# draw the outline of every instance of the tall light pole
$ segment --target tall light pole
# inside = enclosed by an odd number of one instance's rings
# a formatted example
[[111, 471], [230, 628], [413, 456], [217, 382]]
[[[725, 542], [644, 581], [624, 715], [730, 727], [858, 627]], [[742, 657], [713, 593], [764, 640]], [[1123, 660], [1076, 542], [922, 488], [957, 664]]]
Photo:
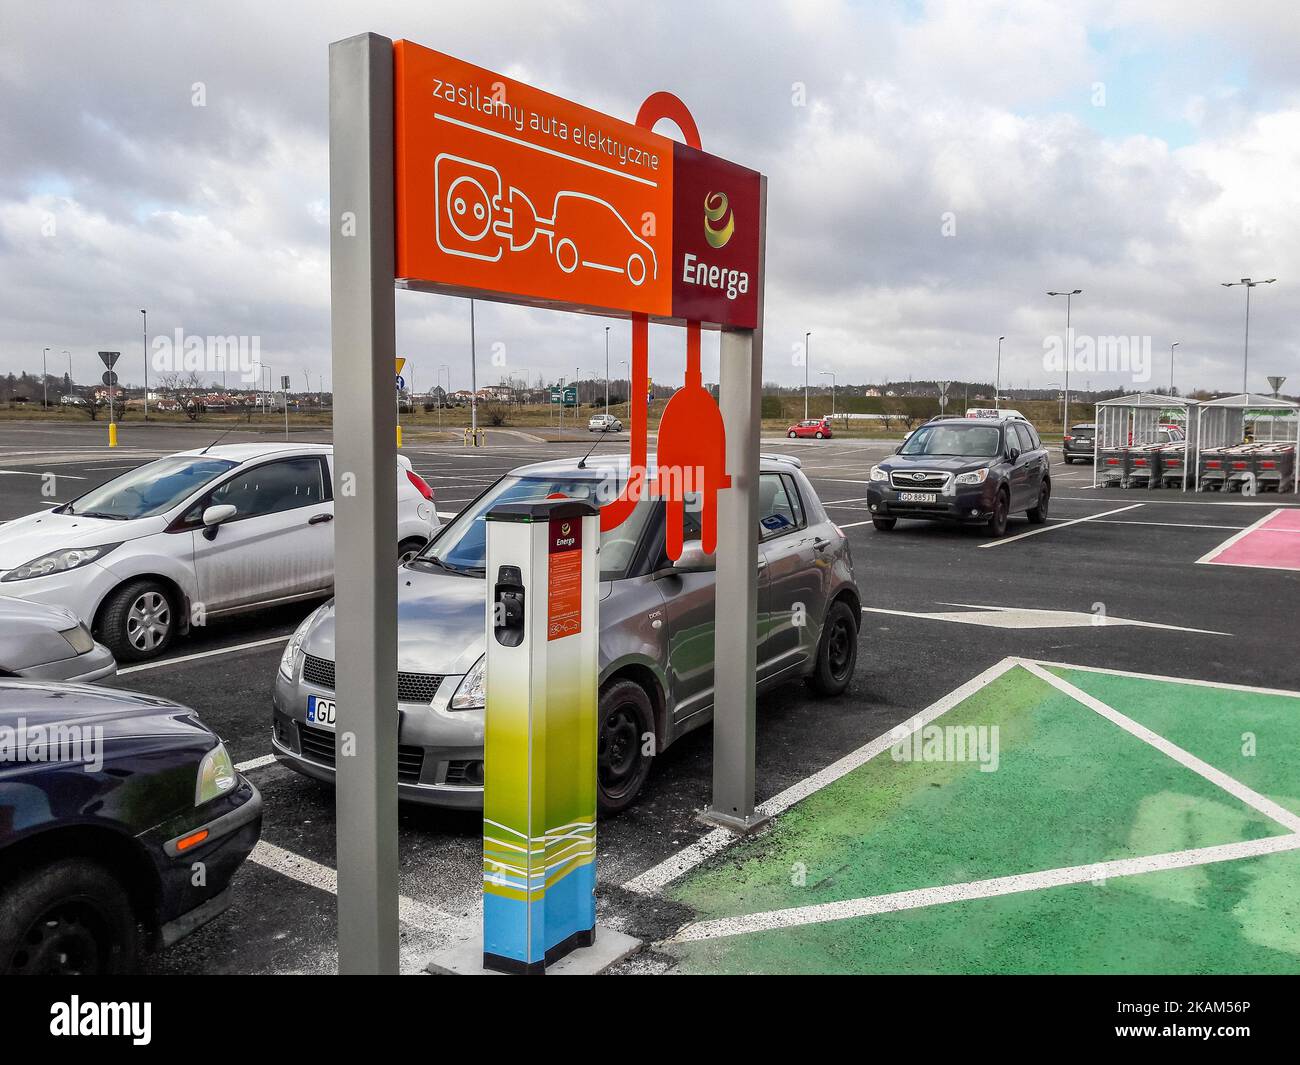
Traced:
[[1064, 401], [1062, 413], [1062, 428], [1064, 433], [1068, 425], [1069, 391], [1069, 370], [1073, 355], [1073, 347], [1070, 326], [1071, 300], [1073, 295], [1081, 294], [1082, 289], [1077, 289], [1067, 292], [1061, 292], [1053, 291], [1046, 293], [1050, 296], [1065, 296], [1067, 300], [1067, 323], [1065, 341], [1069, 349], [1065, 354], [1065, 368]]
[[471, 434], [475, 445], [477, 445], [477, 405], [476, 360], [475, 321], [474, 301], [471, 297], [470, 301], [471, 379]]
[[42, 365], [43, 407], [43, 411], [48, 408], [47, 368], [47, 358], [50, 347], [43, 348]]
[[1170, 343], [1170, 395], [1174, 395], [1174, 364], [1175, 354], [1174, 349], [1182, 343], [1178, 341]]
[[1248, 394], [1249, 390], [1247, 385], [1250, 303], [1250, 293], [1252, 288], [1259, 285], [1273, 283], [1278, 279], [1272, 278], [1259, 281], [1255, 281], [1250, 278], [1243, 278], [1236, 282], [1221, 283], [1223, 287], [1234, 287], [1239, 285], [1246, 287], [1245, 330], [1245, 339], [1243, 353], [1243, 394]]
[[995, 388], [995, 409], [1000, 408], [1000, 366], [1002, 346], [1006, 336], [999, 336], [998, 341]]
[[832, 378], [831, 386], [832, 390], [832, 409], [831, 416], [833, 422], [836, 411], [835, 397], [836, 383], [836, 375], [834, 371], [819, 371], [819, 375], [828, 376]]
[[605, 414], [608, 418], [609, 412], [609, 341], [610, 327], [606, 325], [605, 330]]
[[147, 311], [141, 308], [142, 320], [142, 332], [144, 363], [144, 419], [148, 421], [148, 350], [147, 327]]
[[804, 419], [806, 422], [809, 418], [809, 394], [808, 390], [809, 358], [809, 340], [811, 333], [810, 331], [805, 333], [805, 404]]

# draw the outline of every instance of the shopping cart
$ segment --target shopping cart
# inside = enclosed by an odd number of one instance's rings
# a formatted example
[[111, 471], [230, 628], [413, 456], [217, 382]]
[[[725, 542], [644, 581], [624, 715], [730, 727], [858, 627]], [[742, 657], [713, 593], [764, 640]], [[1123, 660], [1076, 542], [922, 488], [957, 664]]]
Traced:
[[1126, 446], [1100, 448], [1098, 456], [1098, 477], [1101, 484], [1107, 487], [1116, 486], [1126, 487], [1130, 468], [1130, 449]]
[[1226, 482], [1227, 472], [1227, 448], [1207, 448], [1199, 453], [1198, 482], [1200, 491], [1222, 490]]
[[1140, 487], [1152, 488], [1156, 483], [1156, 470], [1158, 469], [1160, 445], [1139, 446], [1129, 452], [1129, 464], [1125, 488]]
[[1289, 487], [1294, 484], [1296, 453], [1293, 445], [1264, 443], [1256, 445], [1252, 454], [1253, 472], [1255, 473], [1257, 490], [1279, 492], [1283, 490], [1283, 486]]
[[1184, 481], [1186, 451], [1184, 443], [1172, 443], [1161, 446], [1159, 453], [1159, 464], [1157, 473], [1158, 485], [1164, 488], [1182, 488]]

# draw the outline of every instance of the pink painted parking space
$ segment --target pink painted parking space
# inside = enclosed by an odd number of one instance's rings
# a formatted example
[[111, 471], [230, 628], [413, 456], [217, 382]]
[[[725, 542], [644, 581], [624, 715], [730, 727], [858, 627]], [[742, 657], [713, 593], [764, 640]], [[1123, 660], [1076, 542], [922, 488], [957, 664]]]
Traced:
[[1225, 565], [1300, 571], [1300, 511], [1278, 509], [1230, 538], [1196, 561], [1201, 564]]

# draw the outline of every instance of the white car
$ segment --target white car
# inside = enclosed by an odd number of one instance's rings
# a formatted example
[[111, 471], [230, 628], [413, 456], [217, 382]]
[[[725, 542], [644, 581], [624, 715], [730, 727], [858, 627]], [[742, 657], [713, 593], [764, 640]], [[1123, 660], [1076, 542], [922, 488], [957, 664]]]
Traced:
[[608, 414], [595, 414], [589, 421], [588, 427], [590, 432], [621, 432], [624, 425], [615, 416]]
[[[142, 465], [65, 504], [0, 525], [0, 594], [68, 608], [123, 662], [161, 655], [177, 634], [207, 619], [330, 594], [334, 578], [333, 454], [330, 445], [252, 444], [221, 445], [176, 454]], [[397, 529], [399, 558], [409, 560], [440, 527], [431, 487], [412, 470], [409, 459], [397, 456]]]

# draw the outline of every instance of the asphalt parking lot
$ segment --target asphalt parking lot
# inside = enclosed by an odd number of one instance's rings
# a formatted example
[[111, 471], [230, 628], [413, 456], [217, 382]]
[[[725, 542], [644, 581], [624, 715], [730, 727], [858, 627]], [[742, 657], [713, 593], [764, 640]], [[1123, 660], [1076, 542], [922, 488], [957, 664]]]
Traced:
[[[849, 535], [865, 606], [856, 680], [846, 697], [821, 702], [793, 683], [759, 700], [757, 791], [760, 800], [798, 784], [1009, 657], [1276, 689], [1300, 689], [1292, 642], [1300, 592], [1296, 571], [1197, 562], [1276, 511], [1300, 507], [1294, 495], [1198, 497], [1165, 491], [1092, 489], [1090, 468], [1053, 462], [1052, 520], [1040, 527], [1015, 516], [1005, 539], [992, 541], [981, 531], [902, 521], [890, 534], [873, 530], [864, 500], [866, 472], [892, 449], [884, 442], [764, 440], [764, 451], [798, 455], [832, 516]], [[282, 645], [310, 604], [210, 624], [157, 661], [123, 669], [112, 684], [177, 700], [197, 709], [262, 791], [267, 805], [261, 845], [236, 881], [232, 910], [152, 963], [161, 972], [326, 972], [334, 968], [334, 819], [332, 789], [289, 772], [270, 757], [269, 698]], [[602, 822], [598, 840], [601, 920], [647, 940], [660, 940], [688, 917], [683, 899], [626, 890], [623, 885], [670, 858], [708, 831], [694, 819], [710, 795], [710, 736], [700, 729], [663, 754], [637, 807], [618, 819]], [[67, 499], [149, 458], [210, 442], [214, 432], [206, 427], [131, 427], [113, 452], [103, 446], [103, 426], [0, 426], [0, 522]], [[417, 971], [479, 903], [481, 864], [478, 816], [403, 807], [400, 831], [404, 971]], [[453, 515], [505, 471], [541, 458], [580, 453], [590, 442], [534, 442], [492, 433], [485, 449], [418, 443], [402, 449], [434, 489], [439, 513]], [[672, 969], [674, 957], [656, 953], [651, 967]], [[328, 433], [304, 433], [298, 438], [328, 440]]]

